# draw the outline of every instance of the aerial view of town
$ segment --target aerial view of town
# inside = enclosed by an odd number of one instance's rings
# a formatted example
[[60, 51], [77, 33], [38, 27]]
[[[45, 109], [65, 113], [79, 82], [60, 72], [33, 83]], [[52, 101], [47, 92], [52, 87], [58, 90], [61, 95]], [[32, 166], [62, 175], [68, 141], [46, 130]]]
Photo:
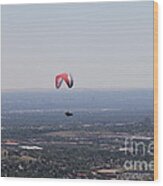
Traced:
[[[76, 91], [67, 95], [67, 92], [54, 94], [53, 90], [40, 92], [14, 93], [12, 92], [2, 93], [2, 176], [17, 177], [35, 177], [68, 178], [109, 179], [122, 179], [149, 180], [153, 180], [153, 113], [150, 109], [151, 106], [152, 92], [143, 91], [137, 92], [118, 92], [114, 91], [108, 92], [101, 92], [97, 91], [91, 92]], [[68, 117], [63, 113], [71, 101], [61, 98], [66, 96], [70, 96], [73, 101], [71, 109], [73, 116]], [[55, 104], [56, 98], [59, 105]], [[133, 101], [137, 98], [137, 102]]]

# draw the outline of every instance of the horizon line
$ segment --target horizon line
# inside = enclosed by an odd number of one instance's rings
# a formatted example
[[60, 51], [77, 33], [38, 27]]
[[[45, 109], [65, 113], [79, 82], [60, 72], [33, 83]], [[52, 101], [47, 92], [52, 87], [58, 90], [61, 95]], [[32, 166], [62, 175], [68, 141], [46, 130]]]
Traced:
[[54, 88], [19, 88], [3, 89], [1, 87], [1, 93], [4, 92], [17, 92], [32, 91], [40, 91], [38, 90], [43, 91], [54, 90], [58, 92], [59, 91], [65, 91], [70, 90], [70, 91], [74, 90], [74, 91], [78, 90], [76, 91], [81, 90], [90, 90], [105, 91], [128, 91], [143, 90], [153, 90], [155, 89], [148, 87], [150, 88], [144, 88], [146, 87], [142, 88], [143, 87], [137, 88], [87, 88], [89, 87], [83, 88], [73, 88], [69, 89], [62, 87], [64, 88], [62, 88], [59, 90], [58, 90]]

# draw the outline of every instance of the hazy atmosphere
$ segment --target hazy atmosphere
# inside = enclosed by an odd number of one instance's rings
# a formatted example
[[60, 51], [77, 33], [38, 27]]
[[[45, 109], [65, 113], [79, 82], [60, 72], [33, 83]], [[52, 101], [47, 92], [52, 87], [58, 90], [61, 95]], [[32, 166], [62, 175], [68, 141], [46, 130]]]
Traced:
[[153, 88], [153, 17], [153, 2], [140, 2], [132, 3], [128, 2], [116, 4], [117, 3], [98, 3], [68, 4], [21, 5], [7, 6], [2, 6], [2, 90], [7, 89], [42, 88], [53, 88], [53, 78], [57, 73], [64, 72], [69, 72], [73, 75], [75, 82], [75, 88], [104, 88], [108, 89], [143, 88]]

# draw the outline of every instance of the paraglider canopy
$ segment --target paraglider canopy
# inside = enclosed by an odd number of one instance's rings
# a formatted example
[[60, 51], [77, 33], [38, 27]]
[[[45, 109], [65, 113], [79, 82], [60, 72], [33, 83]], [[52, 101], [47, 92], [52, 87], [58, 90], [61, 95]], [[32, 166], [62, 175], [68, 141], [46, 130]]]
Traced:
[[73, 79], [71, 75], [72, 74], [64, 73], [60, 73], [62, 74], [58, 74], [55, 78], [55, 86], [58, 90], [60, 88], [63, 82], [64, 81], [68, 87], [68, 88], [72, 88], [73, 86]]

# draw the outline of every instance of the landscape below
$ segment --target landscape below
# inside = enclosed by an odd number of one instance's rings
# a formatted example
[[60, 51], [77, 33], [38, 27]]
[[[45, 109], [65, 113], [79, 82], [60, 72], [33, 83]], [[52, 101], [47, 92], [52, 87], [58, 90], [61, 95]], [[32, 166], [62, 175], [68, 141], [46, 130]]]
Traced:
[[[1, 128], [2, 144], [2, 148], [1, 152], [2, 156], [1, 175], [5, 177], [34, 177], [57, 178], [69, 178], [74, 179], [79, 178], [84, 179], [120, 179], [143, 180], [153, 180], [153, 94], [152, 90], [135, 90], [111, 91], [89, 90], [61, 91], [46, 90], [42, 91], [36, 91], [2, 92], [2, 124]], [[67, 117], [64, 113], [70, 110], [74, 116]]]

